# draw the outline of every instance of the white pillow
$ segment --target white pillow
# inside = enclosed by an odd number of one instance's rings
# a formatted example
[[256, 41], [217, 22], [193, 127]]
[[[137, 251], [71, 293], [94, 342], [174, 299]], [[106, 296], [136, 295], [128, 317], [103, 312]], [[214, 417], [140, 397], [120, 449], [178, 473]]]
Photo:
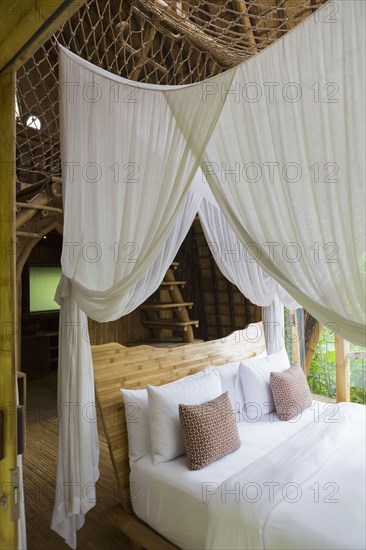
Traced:
[[151, 453], [151, 442], [150, 433], [149, 412], [147, 389], [135, 390], [121, 389], [122, 394], [125, 406], [125, 411], [128, 437], [129, 453], [129, 458], [130, 466], [139, 459], [146, 455]]
[[217, 372], [212, 371], [198, 376], [189, 377], [181, 379], [179, 384], [175, 382], [161, 386], [157, 386], [148, 385], [147, 388], [149, 404], [150, 428], [152, 452], [154, 465], [171, 460], [185, 453], [185, 451], [179, 418], [179, 404], [195, 405], [203, 403], [221, 395], [222, 391], [220, 378]]
[[[241, 414], [244, 404], [244, 396], [239, 374], [239, 367], [242, 361], [237, 361], [218, 366], [208, 367], [207, 371], [217, 371], [220, 377], [222, 389], [222, 392], [228, 391], [234, 414], [237, 422], [241, 422]], [[267, 352], [265, 351], [249, 359], [251, 362], [267, 356]]]
[[275, 409], [270, 383], [270, 372], [282, 372], [291, 367], [285, 347], [283, 347], [280, 351], [259, 359], [252, 359], [241, 362], [239, 369], [239, 375], [243, 391], [245, 407], [244, 415], [250, 420], [257, 419]]
[[239, 406], [237, 402], [242, 401], [242, 389], [240, 384], [238, 385], [237, 383], [240, 361], [234, 362], [215, 367], [211, 367], [212, 370], [216, 370], [220, 377], [222, 389], [222, 392], [228, 391], [230, 400], [235, 413]]
[[[150, 431], [149, 408], [147, 389], [135, 390], [131, 390], [123, 388], [121, 390], [125, 406], [126, 423], [127, 427], [130, 468], [138, 460], [144, 456], [151, 453], [151, 440]], [[175, 381], [170, 384], [182, 383], [187, 380], [197, 378], [206, 374], [209, 370], [205, 369], [193, 375]]]

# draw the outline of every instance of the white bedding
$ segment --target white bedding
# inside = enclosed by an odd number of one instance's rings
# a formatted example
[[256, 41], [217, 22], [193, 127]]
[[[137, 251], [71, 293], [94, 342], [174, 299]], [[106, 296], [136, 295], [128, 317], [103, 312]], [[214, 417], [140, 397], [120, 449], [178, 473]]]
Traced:
[[[151, 455], [145, 456], [134, 464], [131, 473], [133, 507], [136, 514], [160, 533], [181, 548], [201, 550], [215, 546], [215, 538], [208, 537], [210, 505], [217, 497], [211, 498], [211, 494], [217, 491], [222, 483], [274, 449], [316, 418], [317, 421], [325, 406], [330, 422], [335, 406], [314, 402], [311, 408], [303, 412], [298, 421], [280, 422], [274, 412], [257, 422], [243, 422], [237, 425], [243, 445], [239, 450], [199, 471], [188, 471], [185, 455], [169, 462], [154, 466]], [[316, 475], [308, 479], [302, 488], [301, 499], [296, 503], [283, 501], [272, 511], [265, 530], [264, 547], [269, 550], [279, 549], [334, 548], [353, 550], [365, 548], [364, 514], [365, 510], [365, 441], [365, 427], [364, 422], [357, 430], [357, 436], [348, 438], [346, 445], [340, 449]], [[225, 548], [245, 548], [240, 541], [229, 540], [225, 533]], [[339, 500], [339, 502], [324, 502], [325, 497]], [[313, 503], [318, 491], [320, 503]], [[364, 407], [356, 406], [357, 410], [364, 412]], [[340, 490], [331, 497], [338, 486]]]

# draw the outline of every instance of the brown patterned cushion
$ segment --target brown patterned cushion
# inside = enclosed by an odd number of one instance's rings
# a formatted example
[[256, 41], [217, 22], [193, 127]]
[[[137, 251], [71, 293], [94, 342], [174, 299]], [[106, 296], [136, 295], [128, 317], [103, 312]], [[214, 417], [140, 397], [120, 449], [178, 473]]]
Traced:
[[239, 449], [241, 445], [240, 439], [228, 392], [227, 391], [214, 399], [199, 405], [179, 405], [179, 414], [181, 427], [188, 460], [188, 468], [191, 470], [198, 470], [223, 457]]
[[288, 370], [281, 372], [270, 372], [270, 381], [275, 407], [280, 419], [286, 421], [292, 418], [310, 406], [312, 402], [312, 396], [304, 373], [299, 364], [295, 363]]

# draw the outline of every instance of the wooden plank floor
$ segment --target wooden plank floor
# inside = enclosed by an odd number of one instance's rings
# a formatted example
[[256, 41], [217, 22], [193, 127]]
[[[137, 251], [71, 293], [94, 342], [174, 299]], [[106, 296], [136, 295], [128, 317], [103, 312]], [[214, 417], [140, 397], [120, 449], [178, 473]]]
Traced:
[[[24, 478], [27, 527], [28, 550], [65, 550], [69, 548], [59, 536], [50, 529], [55, 490], [57, 446], [58, 437], [56, 399], [57, 392], [56, 383], [56, 373], [44, 378], [27, 382], [27, 415], [26, 448], [24, 459]], [[109, 453], [104, 434], [100, 434], [100, 478], [97, 484], [97, 505], [86, 515], [86, 521], [83, 527], [78, 533], [78, 550], [132, 550], [128, 539], [120, 532], [100, 518], [101, 512], [117, 503], [116, 484]]]

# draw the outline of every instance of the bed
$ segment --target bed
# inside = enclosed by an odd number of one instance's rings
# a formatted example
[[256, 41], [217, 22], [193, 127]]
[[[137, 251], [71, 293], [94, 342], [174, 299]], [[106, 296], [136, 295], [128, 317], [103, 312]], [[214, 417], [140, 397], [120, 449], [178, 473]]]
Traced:
[[151, 549], [255, 548], [278, 549], [365, 549], [365, 418], [363, 406], [350, 404], [331, 405], [315, 401], [296, 421], [282, 422], [275, 413], [264, 415], [257, 422], [240, 422], [238, 427], [242, 445], [239, 450], [198, 471], [188, 471], [185, 455], [154, 466], [151, 454], [145, 456], [129, 467], [126, 425], [120, 388], [142, 389], [148, 384], [160, 385], [197, 372], [210, 365], [221, 365], [260, 354], [265, 348], [261, 324], [255, 324], [222, 340], [188, 345], [176, 348], [153, 348], [149, 346], [126, 348], [115, 343], [93, 347], [96, 394], [121, 497], [121, 504], [105, 512], [106, 517], [133, 540], [137, 547]]

